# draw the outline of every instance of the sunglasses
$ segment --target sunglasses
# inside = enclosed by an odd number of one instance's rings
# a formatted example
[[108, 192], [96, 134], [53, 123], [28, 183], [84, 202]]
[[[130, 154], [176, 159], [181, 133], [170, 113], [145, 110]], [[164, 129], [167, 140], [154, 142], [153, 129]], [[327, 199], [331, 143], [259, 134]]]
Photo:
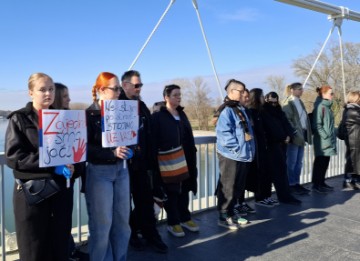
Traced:
[[121, 87], [104, 87], [104, 89], [109, 89], [113, 91], [113, 92], [117, 92], [121, 91]]
[[143, 85], [142, 83], [134, 84], [130, 82], [126, 82], [124, 83], [128, 83], [134, 86], [135, 89], [141, 88]]

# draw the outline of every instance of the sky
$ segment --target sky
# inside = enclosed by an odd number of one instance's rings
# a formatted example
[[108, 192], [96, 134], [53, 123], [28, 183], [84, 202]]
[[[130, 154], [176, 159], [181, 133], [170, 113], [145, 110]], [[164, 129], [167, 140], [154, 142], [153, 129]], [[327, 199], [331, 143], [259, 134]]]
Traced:
[[[30, 75], [36, 72], [45, 72], [57, 82], [61, 82], [69, 87], [72, 102], [92, 103], [91, 89], [98, 74], [104, 71], [113, 72], [120, 77], [130, 66], [146, 40], [169, 4], [171, 0], [50, 0], [2, 0], [0, 4], [1, 15], [0, 20], [0, 80], [0, 110], [13, 110], [23, 107], [29, 99], [27, 92], [27, 82]], [[328, 15], [271, 0], [197, 0], [200, 15], [222, 89], [228, 79], [233, 77], [244, 82], [249, 89], [257, 87], [266, 90], [266, 78], [271, 75], [285, 76], [287, 82], [300, 81], [293, 75], [291, 66], [294, 60], [311, 53], [323, 44], [332, 26], [332, 22], [327, 19]], [[150, 108], [155, 101], [162, 100], [162, 88], [176, 79], [204, 77], [210, 90], [210, 95], [215, 98], [220, 96], [197, 16], [191, 0], [176, 0], [171, 7], [133, 68], [140, 71], [144, 85], [142, 89], [142, 98]], [[360, 43], [360, 22], [344, 19], [342, 27], [344, 42]], [[329, 4], [348, 7], [352, 11], [360, 12], [360, 1], [350, 0], [325, 0]], [[334, 31], [330, 41], [338, 42], [337, 31]]]

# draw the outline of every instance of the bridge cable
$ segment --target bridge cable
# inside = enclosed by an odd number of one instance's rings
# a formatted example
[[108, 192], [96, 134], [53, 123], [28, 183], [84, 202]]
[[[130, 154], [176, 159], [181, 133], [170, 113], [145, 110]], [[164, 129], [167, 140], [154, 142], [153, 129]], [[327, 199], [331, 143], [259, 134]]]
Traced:
[[212, 68], [217, 84], [219, 93], [222, 100], [224, 99], [223, 94], [216, 69], [214, 63], [212, 55], [210, 48], [208, 44], [207, 38], [205, 33], [200, 15], [198, 7], [197, 2], [196, 0], [192, 0], [193, 6], [197, 14], [198, 19], [200, 27], [204, 40], [207, 50], [208, 54], [211, 64]]
[[156, 31], [164, 18], [172, 6], [174, 4], [175, 0], [170, 0], [170, 2], [166, 9], [160, 18], [158, 22], [155, 26], [154, 28], [148, 37], [140, 50], [130, 66], [128, 70], [131, 70], [146, 47], [153, 35]]

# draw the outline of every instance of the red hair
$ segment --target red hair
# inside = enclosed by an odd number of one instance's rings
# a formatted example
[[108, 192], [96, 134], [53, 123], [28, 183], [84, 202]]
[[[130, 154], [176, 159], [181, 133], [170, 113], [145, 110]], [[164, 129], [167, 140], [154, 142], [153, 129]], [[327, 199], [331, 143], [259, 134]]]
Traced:
[[329, 92], [327, 91], [333, 88], [328, 85], [324, 85], [324, 86], [316, 88], [316, 92], [317, 92], [319, 96], [321, 96], [327, 92]]
[[97, 100], [97, 95], [96, 95], [99, 90], [103, 87], [109, 86], [108, 85], [110, 80], [114, 78], [114, 77], [118, 78], [117, 77], [115, 74], [108, 72], [103, 72], [99, 74], [96, 80], [95, 84], [92, 89], [93, 102]]

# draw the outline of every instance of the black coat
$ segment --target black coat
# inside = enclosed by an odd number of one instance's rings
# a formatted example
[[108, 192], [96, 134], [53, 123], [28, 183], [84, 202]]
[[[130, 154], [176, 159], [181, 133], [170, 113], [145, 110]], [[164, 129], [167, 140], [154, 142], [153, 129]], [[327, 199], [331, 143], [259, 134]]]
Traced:
[[347, 104], [346, 109], [346, 117], [345, 124], [347, 132], [347, 139], [350, 152], [350, 157], [352, 162], [354, 173], [360, 175], [360, 106], [357, 104]]
[[257, 192], [259, 182], [263, 182], [262, 178], [266, 175], [260, 172], [267, 172], [267, 168], [264, 165], [266, 161], [266, 155], [267, 143], [265, 133], [263, 115], [264, 115], [263, 110], [251, 109], [247, 109], [247, 113], [250, 119], [251, 117], [252, 126], [254, 133], [255, 142], [256, 146], [255, 155], [255, 160], [251, 164], [250, 170], [248, 173], [246, 181], [246, 189], [253, 192]]
[[25, 108], [12, 112], [8, 117], [9, 121], [5, 137], [5, 153], [6, 163], [13, 171], [15, 178], [22, 179], [39, 179], [43, 178], [56, 177], [53, 167], [41, 168], [39, 166], [39, 144], [38, 139], [39, 135], [38, 132], [39, 128], [38, 121], [38, 114], [33, 109], [32, 102], [28, 102]]
[[87, 135], [88, 139], [87, 148], [87, 161], [93, 164], [115, 164], [119, 159], [114, 155], [113, 150], [115, 148], [102, 148], [102, 138], [101, 117], [101, 113], [99, 103], [95, 102], [86, 110], [87, 124]]
[[[128, 161], [129, 165], [129, 169], [132, 171], [140, 171], [144, 172], [149, 170], [152, 171], [157, 168], [157, 160], [155, 150], [153, 149], [151, 125], [151, 114], [145, 103], [139, 99], [139, 120], [138, 141], [137, 145], [131, 146], [134, 152], [134, 156]], [[126, 96], [124, 92], [122, 91], [119, 97], [120, 100], [130, 100]]]
[[165, 151], [182, 145], [188, 167], [190, 177], [186, 180], [182, 182], [182, 190], [191, 191], [195, 194], [197, 193], [197, 183], [196, 150], [195, 142], [191, 126], [189, 121], [181, 106], [177, 108], [180, 117], [180, 121], [176, 120], [169, 111], [165, 107], [161, 107], [159, 111], [152, 114], [152, 126], [154, 134], [154, 146], [156, 151]]
[[267, 145], [276, 144], [283, 144], [287, 136], [291, 138], [296, 134], [296, 130], [292, 127], [285, 115], [280, 106], [275, 107], [270, 104], [266, 103], [263, 105], [264, 111], [264, 115], [263, 119], [264, 123], [264, 128], [266, 135]]

